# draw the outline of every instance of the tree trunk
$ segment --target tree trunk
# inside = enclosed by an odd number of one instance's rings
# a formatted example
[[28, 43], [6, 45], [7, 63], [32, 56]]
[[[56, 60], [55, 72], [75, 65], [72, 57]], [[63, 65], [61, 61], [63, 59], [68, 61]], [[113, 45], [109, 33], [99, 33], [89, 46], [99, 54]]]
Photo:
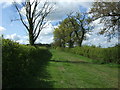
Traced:
[[69, 48], [73, 48], [73, 44], [74, 42], [72, 40], [72, 33], [74, 32], [71, 32], [69, 36], [70, 36], [70, 41], [68, 42], [69, 44]]
[[64, 49], [65, 47], [65, 43], [63, 41], [62, 46]]
[[34, 42], [36, 42], [34, 40], [33, 33], [30, 33], [29, 31], [29, 42], [31, 46], [34, 46]]
[[84, 38], [85, 30], [83, 28], [82, 33], [82, 35], [79, 42], [79, 45], [81, 48], [82, 44]]
[[34, 40], [33, 29], [32, 19], [30, 17], [29, 22], [29, 29], [30, 27], [29, 32], [29, 42], [31, 46], [34, 46], [35, 38]]
[[69, 42], [69, 48], [73, 48], [73, 41], [71, 39]]

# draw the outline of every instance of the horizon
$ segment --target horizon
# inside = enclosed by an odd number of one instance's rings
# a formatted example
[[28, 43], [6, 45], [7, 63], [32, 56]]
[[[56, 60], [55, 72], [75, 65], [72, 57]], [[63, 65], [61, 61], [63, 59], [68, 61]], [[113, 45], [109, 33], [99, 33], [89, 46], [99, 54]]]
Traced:
[[[47, 17], [48, 21], [47, 26], [46, 28], [42, 30], [37, 40], [36, 39], [36, 43], [49, 44], [53, 42], [54, 41], [53, 38], [54, 38], [53, 34], [54, 28], [58, 27], [60, 21], [64, 20], [66, 18], [66, 14], [68, 14], [72, 11], [76, 12], [80, 11], [81, 12], [88, 12], [92, 4], [92, 2], [77, 2], [67, 1], [66, 3], [62, 2], [57, 2], [57, 4], [55, 6], [56, 9], [55, 12], [54, 12]], [[6, 2], [0, 2], [0, 6], [1, 8], [0, 13], [1, 11], [0, 18], [1, 23], [0, 30], [0, 34], [3, 34], [5, 39], [10, 39], [14, 41], [19, 42], [21, 44], [28, 44], [28, 35], [26, 31], [24, 26], [22, 25], [21, 21], [11, 21], [19, 18], [15, 9], [13, 5], [9, 3], [9, 4]], [[88, 40], [84, 40], [82, 44], [85, 45], [93, 45], [97, 46], [101, 45], [104, 48], [111, 47], [115, 46], [118, 42], [118, 38], [116, 37], [115, 39], [115, 37], [111, 39], [111, 42], [108, 42], [108, 38], [103, 35], [98, 35], [98, 33], [100, 29], [103, 25], [98, 23], [101, 20], [97, 20], [93, 22], [93, 25], [95, 25], [94, 31], [86, 34]]]

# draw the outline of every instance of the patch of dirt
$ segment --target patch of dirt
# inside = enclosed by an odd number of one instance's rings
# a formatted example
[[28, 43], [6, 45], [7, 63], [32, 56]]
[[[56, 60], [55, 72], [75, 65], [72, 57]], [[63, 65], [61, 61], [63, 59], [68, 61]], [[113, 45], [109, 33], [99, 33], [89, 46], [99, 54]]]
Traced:
[[65, 71], [64, 67], [63, 68], [62, 66], [57, 68], [61, 71]]

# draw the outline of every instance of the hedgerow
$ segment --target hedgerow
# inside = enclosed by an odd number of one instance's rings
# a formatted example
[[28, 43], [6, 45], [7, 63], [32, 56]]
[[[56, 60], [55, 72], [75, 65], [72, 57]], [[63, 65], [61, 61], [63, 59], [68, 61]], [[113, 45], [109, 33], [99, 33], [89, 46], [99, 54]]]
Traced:
[[79, 46], [72, 48], [66, 48], [62, 49], [64, 48], [60, 49], [67, 52], [72, 52], [72, 53], [80, 55], [93, 59], [93, 62], [100, 63], [120, 63], [120, 58], [118, 53], [120, 53], [120, 49], [119, 51], [120, 47], [120, 46], [107, 48], [101, 48], [93, 46], [86, 46], [78, 47]]
[[32, 46], [28, 46], [22, 45], [18, 43], [12, 41], [8, 39], [3, 39], [2, 48], [2, 69], [3, 73], [2, 74], [3, 78], [2, 82], [3, 80], [2, 86], [3, 84], [3, 88], [14, 88], [18, 87], [16, 88], [26, 87], [30, 87], [30, 83], [33, 82], [31, 81], [36, 79], [39, 78], [37, 77], [42, 78], [43, 74], [45, 70], [45, 68], [52, 55], [51, 54], [46, 48], [36, 48]]

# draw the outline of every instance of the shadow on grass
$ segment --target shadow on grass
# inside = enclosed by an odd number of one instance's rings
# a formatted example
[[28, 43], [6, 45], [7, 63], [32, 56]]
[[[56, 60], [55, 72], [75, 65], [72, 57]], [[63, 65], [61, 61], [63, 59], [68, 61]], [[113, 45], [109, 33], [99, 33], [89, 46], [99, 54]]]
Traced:
[[27, 83], [22, 86], [25, 88], [52, 88], [54, 83], [54, 81], [50, 81], [51, 76], [50, 75], [48, 71], [44, 69], [44, 71], [38, 74], [40, 75], [36, 76], [33, 76], [29, 78], [30, 79], [26, 81], [29, 81], [24, 83]]
[[105, 64], [110, 67], [113, 68], [120, 68], [120, 65], [119, 64], [109, 63], [108, 64], [104, 63], [96, 62], [92, 62], [80, 61], [68, 61], [56, 60], [50, 60], [50, 62], [60, 62], [65, 63], [78, 64], [92, 64], [101, 65]]
[[23, 82], [20, 83], [23, 83], [19, 86], [17, 87], [28, 88], [52, 88], [54, 83], [53, 81], [50, 81], [51, 76], [50, 75], [48, 71], [47, 72], [46, 67], [44, 67], [42, 68], [44, 69], [40, 68], [41, 72], [40, 70], [39, 72], [35, 70], [37, 74], [35, 74], [33, 73], [25, 76]]
[[52, 62], [60, 62], [69, 63], [82, 64], [92, 64], [94, 63], [82, 61], [67, 61], [55, 60], [49, 60]]

